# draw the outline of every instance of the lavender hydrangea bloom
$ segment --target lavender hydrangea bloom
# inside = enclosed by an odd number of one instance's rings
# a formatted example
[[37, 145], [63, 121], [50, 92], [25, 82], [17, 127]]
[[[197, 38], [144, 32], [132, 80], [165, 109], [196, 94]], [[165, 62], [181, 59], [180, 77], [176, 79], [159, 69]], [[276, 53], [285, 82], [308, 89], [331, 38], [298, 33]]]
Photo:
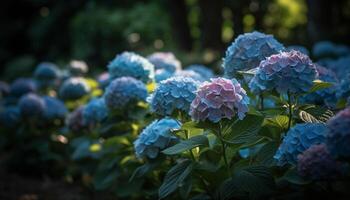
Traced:
[[190, 78], [182, 77], [173, 77], [160, 82], [160, 83], [152, 95], [148, 99], [151, 106], [151, 111], [163, 116], [167, 116], [173, 114], [176, 110], [183, 111], [188, 113], [191, 103], [195, 97], [195, 92], [198, 86], [198, 82], [197, 82]]
[[77, 77], [73, 77], [64, 81], [60, 88], [59, 92], [59, 96], [63, 99], [66, 100], [74, 100], [78, 99], [82, 97], [90, 92], [90, 88], [88, 84], [84, 78]]
[[55, 97], [45, 96], [43, 97], [42, 97], [45, 103], [45, 110], [43, 115], [45, 119], [49, 120], [60, 119], [64, 119], [68, 111], [63, 102]]
[[309, 50], [305, 47], [304, 46], [296, 45], [291, 45], [293, 46], [288, 46], [286, 49], [286, 51], [290, 51], [293, 50], [298, 51], [304, 54], [309, 56], [310, 54]]
[[196, 65], [191, 65], [185, 69], [187, 70], [191, 70], [201, 75], [204, 79], [209, 80], [209, 79], [214, 77], [214, 71], [209, 68], [203, 65], [195, 64]]
[[127, 77], [133, 77], [136, 79], [140, 80], [145, 83], [151, 82], [154, 78], [154, 67], [152, 63], [151, 63], [145, 58], [141, 56], [131, 52], [124, 52], [121, 54], [117, 55], [115, 59], [111, 61], [109, 65], [108, 64], [108, 69], [111, 79], [112, 79], [129, 76]]
[[350, 156], [350, 123], [350, 107], [347, 108], [341, 111], [327, 122], [328, 130], [326, 137], [326, 143], [331, 154], [337, 157], [344, 157], [349, 158]]
[[300, 102], [313, 103], [319, 104], [323, 105], [324, 104], [328, 106], [329, 107], [334, 108], [336, 107], [337, 99], [334, 91], [335, 91], [338, 85], [338, 80], [335, 73], [332, 71], [328, 69], [318, 65], [316, 65], [316, 69], [318, 73], [319, 74], [318, 79], [323, 80], [321, 81], [332, 83], [333, 85], [332, 87], [319, 90], [316, 91], [312, 93], [307, 94], [299, 99]]
[[31, 79], [27, 78], [18, 78], [11, 84], [10, 89], [10, 94], [13, 96], [18, 98], [25, 94], [30, 93], [35, 93], [37, 90], [37, 86], [35, 82]]
[[223, 78], [214, 78], [209, 82], [204, 82], [198, 89], [196, 97], [191, 104], [190, 113], [191, 117], [196, 121], [203, 121], [208, 120], [216, 123], [225, 118], [230, 119], [237, 114], [239, 119], [243, 119], [245, 116], [245, 114], [248, 110], [249, 99], [245, 91], [241, 86], [235, 79], [231, 80]]
[[294, 93], [302, 93], [308, 91], [312, 86], [314, 81], [318, 75], [315, 66], [312, 62], [309, 57], [297, 51], [293, 50], [289, 52], [282, 52], [278, 54], [273, 55], [269, 57], [265, 60], [261, 62], [257, 71], [255, 75], [249, 84], [250, 89], [257, 94], [262, 92], [267, 91], [275, 90], [280, 93], [285, 93], [289, 92]]
[[27, 94], [21, 97], [18, 104], [20, 111], [21, 115], [25, 117], [42, 117], [45, 111], [46, 107], [44, 100], [39, 96], [35, 94], [29, 93], [31, 94]]
[[89, 69], [88, 64], [87, 66], [86, 62], [79, 60], [72, 60], [68, 65], [69, 72], [74, 76], [79, 76], [83, 75], [87, 73]]
[[342, 173], [342, 168], [341, 164], [334, 159], [330, 154], [325, 144], [317, 144], [319, 145], [314, 145], [309, 148], [301, 154], [298, 155], [298, 161], [297, 166], [299, 175], [305, 178], [312, 180], [328, 180], [333, 179], [339, 177]]
[[198, 73], [192, 70], [182, 70], [177, 72], [173, 75], [175, 76], [178, 77], [182, 77], [193, 78], [191, 79], [201, 82], [205, 82], [203, 81], [207, 80]]
[[164, 69], [159, 69], [155, 71], [155, 79], [156, 83], [158, 83], [169, 78], [173, 76], [173, 73], [170, 72]]
[[4, 127], [10, 128], [15, 127], [19, 122], [20, 124], [21, 116], [20, 111], [18, 107], [16, 106], [8, 106], [10, 107], [0, 108], [0, 125]]
[[145, 101], [146, 98], [148, 94], [147, 91], [146, 87], [144, 83], [132, 77], [123, 77], [113, 80], [107, 88], [104, 97], [107, 106], [112, 109], [123, 109], [130, 104], [139, 101]]
[[172, 136], [171, 130], [181, 128], [181, 124], [177, 121], [173, 119], [169, 118], [165, 118], [163, 119], [154, 121], [143, 130], [139, 136], [134, 142], [134, 146], [137, 157], [142, 158], [148, 158], [153, 159], [158, 156], [160, 151], [168, 147], [179, 140], [173, 134]]
[[82, 113], [84, 109], [84, 106], [81, 106], [77, 108], [71, 113], [67, 116], [66, 123], [69, 129], [73, 131], [79, 131], [84, 128], [85, 128], [85, 124], [83, 122], [83, 117]]
[[108, 114], [108, 109], [103, 98], [97, 98], [99, 99], [94, 99], [89, 102], [84, 108], [82, 112], [83, 118], [83, 123], [86, 124], [94, 124], [102, 122], [103, 120], [107, 118]]
[[244, 71], [252, 69], [258, 67], [259, 63], [267, 57], [274, 54], [278, 53], [284, 49], [283, 45], [278, 42], [272, 35], [268, 35], [255, 31], [255, 32], [243, 34], [238, 36], [232, 44], [227, 48], [226, 55], [223, 61], [223, 66], [225, 74], [228, 78], [235, 78], [237, 71], [244, 70]]
[[52, 81], [58, 78], [60, 73], [58, 67], [53, 63], [47, 62], [43, 62], [39, 64], [34, 72], [34, 76], [36, 80], [47, 82]]
[[288, 164], [296, 165], [297, 161], [297, 156], [313, 145], [316, 144], [324, 143], [327, 128], [324, 124], [318, 123], [305, 123], [303, 124], [298, 124], [293, 127], [288, 131], [274, 157], [278, 165], [282, 166]]
[[173, 53], [169, 52], [156, 52], [147, 57], [147, 58], [154, 66], [156, 70], [161, 69], [163, 69], [169, 72], [173, 73], [177, 71], [181, 70], [181, 64], [179, 60], [175, 57]]

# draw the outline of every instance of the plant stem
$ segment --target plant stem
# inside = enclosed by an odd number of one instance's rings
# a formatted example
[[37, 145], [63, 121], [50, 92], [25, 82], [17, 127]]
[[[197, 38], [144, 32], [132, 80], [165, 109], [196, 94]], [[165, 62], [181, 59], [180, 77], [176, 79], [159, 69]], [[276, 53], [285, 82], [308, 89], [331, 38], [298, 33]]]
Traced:
[[293, 107], [291, 97], [291, 95], [289, 91], [287, 93], [288, 98], [288, 102], [289, 114], [288, 112], [289, 116], [288, 125], [288, 129], [287, 131], [290, 129], [293, 115]]
[[260, 110], [263, 111], [264, 109], [264, 98], [263, 94], [261, 94], [259, 95], [260, 103]]
[[224, 161], [225, 165], [227, 169], [227, 171], [230, 177], [232, 176], [231, 173], [229, 165], [227, 158], [226, 151], [226, 145], [222, 137], [222, 131], [221, 133], [222, 127], [221, 123], [219, 123], [219, 129], [218, 133], [222, 148]]

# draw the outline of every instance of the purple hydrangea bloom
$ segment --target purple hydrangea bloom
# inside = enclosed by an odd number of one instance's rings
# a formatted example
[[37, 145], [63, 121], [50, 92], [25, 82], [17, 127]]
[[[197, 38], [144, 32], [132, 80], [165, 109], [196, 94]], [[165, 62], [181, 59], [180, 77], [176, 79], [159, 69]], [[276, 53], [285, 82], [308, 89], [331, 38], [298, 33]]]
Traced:
[[108, 70], [111, 78], [112, 79], [123, 77], [132, 77], [136, 79], [140, 80], [145, 83], [151, 82], [154, 78], [154, 65], [151, 63], [145, 58], [137, 54], [130, 52], [124, 52], [121, 54], [117, 55], [115, 59], [110, 62], [108, 66]]
[[159, 69], [155, 71], [155, 79], [156, 83], [158, 83], [169, 78], [173, 76], [173, 73], [170, 72], [164, 69]]
[[139, 101], [145, 101], [148, 94], [146, 87], [144, 83], [132, 77], [122, 77], [116, 79], [112, 81], [106, 89], [104, 96], [105, 101], [107, 106], [112, 109], [123, 109], [130, 104], [135, 103]]
[[297, 167], [299, 175], [303, 177], [308, 179], [317, 181], [318, 180], [328, 180], [333, 179], [339, 177], [342, 173], [342, 168], [341, 164], [334, 159], [329, 152], [325, 144], [320, 144], [316, 145], [313, 145], [301, 154], [298, 155], [298, 160]]
[[72, 74], [74, 76], [81, 76], [87, 73], [89, 69], [88, 64], [87, 66], [86, 62], [79, 60], [74, 60], [70, 61], [68, 65], [68, 69], [71, 75]]
[[175, 57], [173, 53], [169, 52], [156, 52], [147, 57], [147, 58], [154, 66], [156, 70], [161, 69], [167, 70], [169, 72], [173, 73], [177, 71], [181, 70], [181, 62]]
[[249, 99], [245, 91], [241, 86], [235, 79], [231, 80], [223, 78], [212, 78], [210, 82], [204, 82], [198, 89], [196, 97], [191, 104], [190, 113], [191, 117], [196, 121], [203, 121], [207, 120], [211, 121], [215, 123], [219, 122], [223, 118], [231, 119], [237, 114], [239, 119], [243, 119], [245, 116], [245, 114], [248, 110]]
[[72, 77], [64, 81], [59, 90], [59, 95], [62, 99], [67, 100], [74, 100], [78, 99], [82, 97], [90, 92], [90, 87], [87, 82], [84, 78], [76, 77]]
[[326, 137], [326, 143], [332, 155], [336, 156], [337, 157], [344, 157], [349, 158], [350, 156], [350, 123], [350, 107], [347, 108], [341, 111], [327, 122], [328, 130]]
[[68, 127], [71, 131], [80, 131], [84, 128], [86, 128], [86, 127], [83, 121], [83, 114], [84, 106], [81, 106], [77, 108], [67, 116], [66, 123]]
[[35, 82], [31, 79], [27, 78], [18, 78], [11, 84], [10, 89], [10, 94], [13, 96], [18, 98], [25, 94], [30, 93], [35, 93], [37, 90], [37, 86]]
[[93, 125], [101, 122], [107, 118], [108, 114], [108, 109], [103, 98], [99, 98], [97, 99], [93, 99], [86, 105], [85, 105], [82, 113], [83, 117], [83, 121], [86, 125], [87, 124]]
[[201, 82], [203, 82], [207, 80], [198, 73], [192, 70], [182, 70], [177, 72], [173, 75], [175, 76], [178, 77], [182, 77], [193, 78], [191, 79]]
[[204, 79], [209, 80], [210, 78], [214, 78], [214, 74], [213, 70], [203, 65], [195, 64], [196, 65], [191, 65], [186, 68], [186, 70], [190, 70], [195, 72], [201, 75]]
[[157, 157], [160, 151], [170, 146], [174, 143], [178, 141], [178, 138], [171, 133], [171, 130], [181, 128], [181, 124], [177, 121], [173, 119], [169, 118], [165, 118], [163, 119], [154, 121], [145, 128], [134, 142], [135, 152], [138, 158], [149, 158], [153, 159]]
[[324, 124], [318, 123], [305, 123], [303, 124], [298, 124], [293, 127], [288, 131], [274, 157], [278, 165], [282, 166], [288, 164], [296, 165], [297, 161], [297, 156], [313, 145], [316, 144], [324, 143], [327, 128]]
[[49, 120], [60, 119], [64, 119], [65, 117], [68, 112], [67, 108], [66, 108], [64, 103], [60, 100], [54, 97], [46, 96], [44, 96], [43, 99], [45, 103], [45, 110], [43, 116], [45, 119]]
[[158, 86], [155, 90], [153, 94], [148, 98], [148, 100], [151, 106], [151, 110], [156, 113], [163, 116], [168, 116], [172, 114], [177, 111], [184, 111], [186, 114], [189, 111], [191, 103], [195, 97], [195, 92], [198, 86], [198, 82], [194, 81], [192, 78], [180, 77], [173, 77], [160, 82]]
[[223, 61], [223, 66], [226, 76], [230, 78], [235, 78], [237, 71], [246, 71], [258, 67], [259, 63], [267, 57], [278, 53], [284, 49], [283, 45], [278, 42], [272, 35], [267, 35], [256, 31], [251, 33], [247, 33], [238, 36], [232, 44], [227, 48], [226, 55]]
[[249, 84], [250, 89], [255, 93], [262, 93], [260, 92], [275, 90], [280, 93], [285, 93], [289, 92], [294, 93], [300, 93], [307, 92], [312, 86], [314, 80], [318, 77], [317, 71], [315, 66], [312, 62], [309, 57], [297, 51], [293, 50], [289, 52], [282, 52], [278, 54], [273, 55], [269, 57], [265, 60], [261, 62], [257, 71], [255, 75]]
[[39, 96], [35, 94], [31, 93], [29, 94], [27, 94], [21, 97], [18, 104], [20, 111], [21, 115], [25, 117], [30, 117], [30, 118], [34, 117], [34, 118], [38, 117], [42, 117], [45, 111], [46, 107], [45, 101]]

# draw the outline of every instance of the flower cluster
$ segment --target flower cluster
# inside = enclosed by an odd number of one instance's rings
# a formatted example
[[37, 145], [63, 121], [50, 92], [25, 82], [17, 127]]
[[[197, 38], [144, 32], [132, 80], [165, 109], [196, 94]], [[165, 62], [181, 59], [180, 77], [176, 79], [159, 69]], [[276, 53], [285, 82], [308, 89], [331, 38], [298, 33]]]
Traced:
[[249, 99], [245, 91], [241, 86], [235, 79], [231, 80], [223, 78], [214, 78], [209, 82], [204, 82], [199, 88], [196, 96], [191, 105], [190, 114], [192, 118], [196, 121], [203, 121], [207, 120], [211, 121], [215, 123], [219, 121], [224, 118], [230, 119], [237, 114], [239, 119], [243, 119], [245, 116], [245, 114], [248, 110]]
[[114, 80], [113, 80], [107, 88], [104, 97], [107, 106], [112, 109], [123, 109], [130, 104], [133, 103], [140, 101], [145, 101], [148, 95], [146, 87], [144, 83], [132, 77], [122, 77]]
[[328, 150], [326, 144], [320, 144], [316, 145], [313, 145], [301, 154], [298, 155], [298, 160], [297, 167], [299, 175], [305, 178], [312, 180], [327, 180], [336, 178], [341, 175], [341, 167], [340, 163], [335, 160], [331, 155]]
[[16, 106], [8, 106], [10, 107], [0, 108], [0, 122], [1, 126], [5, 127], [9, 127], [10, 128], [14, 127], [20, 122], [21, 118], [21, 116], [19, 108]]
[[28, 78], [18, 78], [11, 84], [10, 89], [10, 94], [13, 96], [18, 98], [25, 94], [30, 93], [35, 93], [37, 90], [37, 86], [33, 80]]
[[59, 78], [60, 72], [58, 68], [55, 64], [48, 62], [44, 62], [39, 64], [34, 72], [34, 78], [39, 82], [39, 86], [42, 87], [50, 86], [54, 85], [56, 80]]
[[60, 88], [59, 93], [59, 95], [62, 99], [67, 100], [74, 100], [78, 99], [82, 97], [90, 92], [90, 87], [87, 82], [84, 78], [77, 77], [73, 77], [64, 81]]
[[21, 115], [24, 117], [32, 118], [38, 118], [42, 117], [44, 113], [46, 108], [45, 101], [39, 96], [35, 94], [30, 93], [30, 94], [23, 95], [19, 101], [18, 105], [20, 110]]
[[350, 48], [344, 45], [338, 45], [333, 43], [329, 41], [321, 41], [314, 44], [312, 51], [313, 55], [318, 58], [327, 57], [340, 57], [346, 55], [350, 53]]
[[83, 61], [77, 60], [72, 60], [68, 65], [68, 69], [71, 75], [72, 74], [74, 76], [79, 76], [83, 75], [87, 73], [89, 69], [87, 64]]
[[182, 70], [175, 73], [176, 78], [177, 77], [185, 77], [190, 78], [197, 81], [201, 82], [205, 82], [203, 81], [207, 80], [198, 73], [192, 70]]
[[207, 67], [203, 65], [195, 64], [196, 65], [191, 65], [186, 68], [186, 70], [190, 70], [195, 72], [201, 75], [204, 79], [209, 80], [209, 79], [214, 77], [214, 73], [213, 70], [212, 70]]
[[173, 53], [169, 52], [156, 52], [147, 57], [147, 58], [154, 66], [156, 70], [161, 69], [163, 69], [171, 73], [181, 70], [181, 62], [175, 57]]
[[43, 98], [45, 105], [45, 110], [43, 114], [44, 118], [48, 120], [60, 119], [64, 119], [68, 112], [68, 111], [63, 102], [55, 97], [45, 96], [41, 98]]
[[348, 73], [346, 78], [342, 79], [338, 85], [338, 87], [336, 89], [336, 95], [337, 99], [344, 99], [350, 96], [350, 73]]
[[10, 92], [10, 87], [6, 82], [0, 81], [0, 99], [5, 96], [7, 96]]
[[350, 107], [347, 108], [341, 111], [327, 122], [328, 130], [326, 137], [326, 143], [332, 155], [336, 156], [337, 157], [344, 157], [349, 158], [350, 156], [350, 123]]
[[305, 47], [304, 46], [296, 45], [291, 45], [293, 46], [288, 46], [286, 49], [286, 51], [290, 51], [293, 50], [298, 51], [304, 54], [309, 56], [310, 54], [309, 50]]
[[346, 79], [348, 74], [350, 73], [350, 56], [345, 56], [347, 57], [342, 57], [338, 59], [334, 60], [323, 60], [319, 62], [322, 63], [323, 63], [325, 67], [329, 68], [330, 69], [335, 72], [338, 78], [342, 79]]
[[108, 66], [108, 70], [110, 75], [110, 78], [113, 79], [121, 77], [133, 77], [136, 79], [140, 80], [145, 83], [151, 82], [154, 78], [154, 67], [152, 63], [151, 63], [145, 58], [141, 56], [131, 52], [124, 52], [121, 54], [117, 55], [115, 59], [110, 62]]
[[176, 136], [172, 135], [171, 131], [174, 129], [178, 129], [181, 128], [181, 124], [177, 121], [173, 119], [169, 118], [165, 118], [163, 119], [154, 121], [143, 130], [137, 139], [134, 142], [135, 151], [138, 158], [148, 158], [153, 159], [157, 157], [160, 151], [168, 147], [178, 141]]
[[305, 123], [303, 124], [298, 124], [293, 127], [288, 131], [274, 157], [278, 165], [282, 166], [288, 164], [296, 165], [297, 161], [297, 156], [303, 152], [311, 146], [315, 144], [320, 144], [325, 142], [325, 136], [327, 128], [325, 125], [318, 123]]
[[158, 83], [169, 78], [173, 76], [173, 73], [170, 72], [164, 69], [159, 69], [155, 71], [155, 79], [156, 83]]
[[105, 102], [103, 98], [99, 98], [97, 99], [93, 99], [86, 105], [85, 105], [82, 113], [83, 117], [83, 123], [86, 124], [94, 124], [102, 122], [103, 120], [107, 118], [108, 114], [108, 109]]
[[160, 82], [158, 86], [152, 95], [148, 99], [151, 106], [151, 111], [163, 116], [168, 116], [172, 114], [176, 111], [183, 111], [186, 113], [188, 113], [191, 103], [195, 97], [195, 91], [197, 90], [198, 84], [197, 82], [190, 78], [178, 77], [173, 77], [166, 80]]
[[69, 129], [73, 131], [79, 131], [84, 128], [85, 128], [85, 124], [83, 122], [83, 117], [82, 113], [84, 108], [84, 106], [81, 106], [77, 108], [67, 116], [66, 121], [66, 123]]
[[315, 65], [312, 62], [309, 57], [297, 51], [293, 50], [289, 52], [282, 52], [278, 54], [273, 55], [269, 57], [265, 60], [261, 62], [257, 71], [255, 75], [249, 84], [250, 89], [255, 93], [260, 93], [266, 91], [270, 91], [275, 90], [280, 93], [285, 93], [289, 92], [294, 93], [302, 93], [308, 91], [312, 87], [313, 83], [317, 76], [317, 73]]
[[228, 48], [223, 62], [223, 66], [226, 76], [230, 78], [235, 78], [237, 71], [244, 70], [244, 71], [258, 67], [259, 63], [267, 57], [277, 53], [285, 49], [284, 48], [283, 45], [278, 42], [272, 35], [268, 35], [254, 31], [256, 32], [248, 33], [244, 34], [237, 37], [233, 43]]

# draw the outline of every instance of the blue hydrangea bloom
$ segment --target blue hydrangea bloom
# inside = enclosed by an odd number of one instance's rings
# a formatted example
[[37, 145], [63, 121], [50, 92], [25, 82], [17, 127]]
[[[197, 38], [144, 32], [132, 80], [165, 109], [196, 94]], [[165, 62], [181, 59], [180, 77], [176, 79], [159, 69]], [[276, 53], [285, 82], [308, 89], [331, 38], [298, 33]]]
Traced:
[[42, 117], [44, 113], [46, 108], [45, 101], [39, 96], [35, 94], [29, 93], [31, 94], [27, 94], [21, 97], [18, 103], [21, 115], [25, 117], [30, 117], [30, 118], [34, 117], [34, 118], [38, 117]]
[[8, 107], [0, 108], [0, 122], [1, 126], [8, 127], [8, 128], [15, 127], [21, 120], [21, 116], [19, 108], [16, 106], [10, 106]]
[[83, 117], [83, 123], [86, 124], [96, 124], [101, 122], [107, 118], [108, 114], [108, 109], [106, 104], [103, 98], [99, 98], [97, 99], [93, 99], [86, 105], [85, 105], [82, 113]]
[[347, 108], [341, 111], [327, 122], [328, 131], [326, 137], [326, 142], [327, 146], [331, 153], [333, 155], [337, 157], [344, 157], [349, 158], [350, 156], [350, 123], [350, 107]]
[[337, 178], [341, 176], [343, 170], [343, 166], [332, 157], [327, 148], [326, 144], [320, 144], [316, 145], [313, 145], [301, 154], [298, 155], [298, 163], [297, 167], [299, 175], [305, 178], [316, 181], [321, 180], [329, 180]]
[[318, 73], [319, 74], [318, 79], [323, 80], [321, 81], [332, 83], [333, 85], [332, 87], [320, 90], [318, 90], [315, 92], [307, 94], [298, 99], [300, 100], [298, 101], [305, 103], [313, 103], [322, 105], [324, 104], [328, 106], [328, 107], [335, 108], [337, 103], [337, 99], [334, 91], [335, 91], [338, 86], [338, 80], [335, 73], [332, 71], [326, 68], [316, 65], [316, 69]]
[[51, 81], [57, 79], [59, 76], [59, 72], [60, 74], [58, 67], [53, 63], [47, 62], [43, 62], [39, 64], [34, 72], [34, 75], [35, 79], [45, 81]]
[[42, 97], [45, 103], [45, 110], [43, 115], [44, 119], [49, 120], [60, 119], [64, 119], [68, 112], [67, 108], [66, 108], [64, 103], [60, 100], [54, 97], [47, 96], [43, 96], [45, 97]]
[[164, 69], [159, 69], [155, 71], [155, 79], [156, 83], [158, 83], [169, 78], [173, 76], [174, 74]]
[[99, 74], [97, 78], [98, 84], [99, 82], [100, 87], [104, 89], [105, 88], [108, 86], [111, 80], [110, 79], [109, 73], [108, 72], [104, 72], [100, 74]]
[[336, 89], [336, 96], [338, 100], [341, 99], [345, 99], [349, 97], [350, 95], [350, 73], [348, 73], [346, 77], [347, 78], [342, 79], [338, 85]]
[[329, 41], [321, 41], [316, 43], [315, 43], [312, 50], [313, 55], [318, 58], [329, 57], [339, 57], [347, 55], [350, 53], [350, 48], [344, 45], [339, 45]]
[[173, 53], [169, 52], [156, 52], [147, 57], [148, 60], [154, 65], [155, 69], [155, 70], [162, 69], [163, 69], [169, 72], [173, 73], [177, 71], [181, 70], [181, 62], [175, 57]]
[[186, 68], [186, 70], [191, 70], [201, 75], [204, 79], [209, 80], [209, 79], [214, 77], [214, 73], [213, 70], [203, 65], [195, 64], [193, 65], [191, 65]]
[[238, 36], [235, 40], [228, 48], [226, 52], [226, 55], [223, 61], [223, 67], [225, 72], [225, 76], [229, 78], [235, 78], [237, 71], [246, 71], [258, 67], [259, 63], [267, 57], [272, 55], [278, 53], [284, 49], [283, 45], [278, 42], [272, 35], [267, 35], [256, 31], [251, 33], [247, 33]]
[[154, 78], [154, 67], [152, 63], [151, 63], [145, 58], [137, 54], [130, 52], [124, 52], [121, 54], [117, 55], [115, 59], [110, 62], [108, 66], [108, 70], [110, 75], [110, 78], [113, 79], [121, 77], [126, 77], [126, 76], [135, 78], [136, 79], [140, 80], [145, 83], [151, 82]]
[[87, 64], [86, 63], [86, 62], [79, 60], [72, 60], [68, 65], [68, 69], [71, 75], [76, 76], [81, 76], [87, 73], [89, 69]]
[[274, 157], [278, 165], [282, 166], [288, 164], [296, 165], [297, 161], [297, 156], [303, 152], [311, 146], [315, 144], [320, 144], [325, 142], [327, 128], [324, 124], [318, 123], [305, 123], [303, 124], [298, 124], [293, 127], [288, 131]]
[[6, 82], [0, 81], [0, 99], [6, 96], [10, 93], [10, 87]]
[[312, 62], [309, 57], [297, 51], [293, 50], [289, 52], [282, 52], [278, 54], [273, 55], [269, 57], [265, 60], [261, 62], [257, 71], [255, 75], [251, 81], [250, 80], [249, 86], [252, 92], [258, 94], [265, 91], [270, 91], [275, 90], [280, 93], [287, 93], [288, 91], [292, 93], [300, 93], [307, 92], [313, 85], [313, 81], [318, 77], [317, 71], [315, 66]]
[[172, 144], [178, 141], [177, 137], [172, 134], [171, 131], [172, 130], [181, 128], [181, 124], [177, 121], [173, 119], [169, 118], [165, 118], [163, 119], [154, 121], [145, 128], [134, 142], [134, 146], [137, 157], [142, 158], [148, 158], [153, 159], [158, 156], [160, 151], [168, 147]]
[[173, 77], [160, 82], [158, 86], [155, 90], [153, 94], [148, 98], [149, 104], [150, 102], [152, 112], [156, 113], [163, 116], [168, 116], [172, 114], [177, 111], [183, 111], [186, 113], [188, 113], [191, 103], [195, 97], [195, 92], [198, 86], [198, 82], [197, 82], [190, 78], [182, 77]]
[[350, 73], [350, 56], [346, 56], [348, 57], [342, 57], [338, 59], [334, 60], [331, 60], [327, 62], [325, 66], [335, 72], [338, 78], [340, 79], [344, 79], [348, 78], [347, 75], [348, 74]]
[[182, 77], [193, 78], [191, 79], [201, 82], [203, 82], [207, 80], [198, 73], [192, 70], [180, 70], [182, 71], [177, 71], [174, 75], [174, 76], [178, 77]]
[[62, 99], [67, 100], [74, 100], [78, 99], [82, 97], [90, 92], [90, 88], [88, 84], [84, 78], [77, 77], [73, 77], [64, 81], [59, 90], [59, 95]]
[[145, 101], [147, 97], [148, 93], [146, 87], [144, 83], [132, 77], [122, 77], [114, 80], [108, 86], [104, 95], [104, 98], [107, 106], [112, 109], [123, 109], [130, 104], [140, 101]]
[[35, 93], [37, 90], [37, 86], [35, 82], [31, 79], [27, 78], [18, 78], [11, 84], [10, 89], [10, 94], [13, 96], [18, 98], [25, 94], [30, 93]]
[[300, 45], [290, 45], [292, 46], [288, 46], [286, 49], [286, 51], [290, 51], [293, 50], [298, 51], [304, 54], [309, 56], [310, 54], [309, 50], [305, 47]]
[[80, 131], [86, 127], [83, 121], [83, 115], [82, 115], [84, 108], [84, 106], [81, 106], [77, 108], [67, 116], [66, 123], [69, 129], [73, 131]]

